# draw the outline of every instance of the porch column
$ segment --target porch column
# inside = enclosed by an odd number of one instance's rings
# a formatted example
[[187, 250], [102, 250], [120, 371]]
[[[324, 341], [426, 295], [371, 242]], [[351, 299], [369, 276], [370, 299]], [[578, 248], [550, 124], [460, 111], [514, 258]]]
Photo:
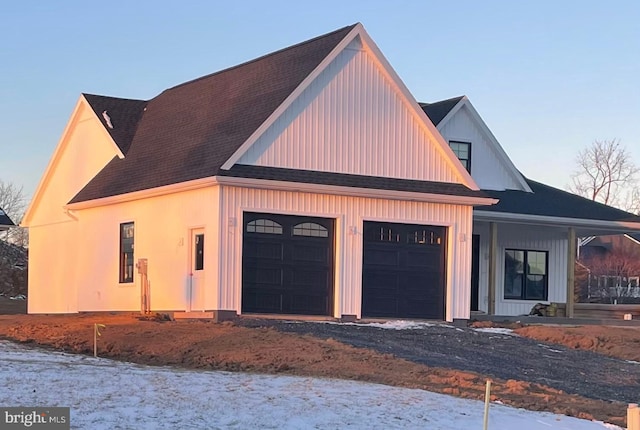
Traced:
[[574, 318], [574, 306], [575, 298], [574, 294], [575, 286], [575, 271], [576, 249], [576, 237], [575, 228], [569, 227], [568, 231], [567, 264], [567, 279], [566, 292], [567, 296], [566, 301], [566, 317], [570, 318]]
[[498, 228], [496, 222], [490, 222], [489, 247], [489, 252], [488, 285], [488, 315], [494, 315], [496, 310], [495, 308], [496, 292], [497, 268], [496, 269], [498, 242]]

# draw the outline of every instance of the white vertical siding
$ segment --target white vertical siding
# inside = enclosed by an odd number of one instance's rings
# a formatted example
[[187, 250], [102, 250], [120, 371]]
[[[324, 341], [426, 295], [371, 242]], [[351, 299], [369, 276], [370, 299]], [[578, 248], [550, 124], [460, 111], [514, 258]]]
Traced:
[[[498, 224], [498, 249], [496, 261], [497, 266], [496, 277], [496, 315], [517, 315], [528, 314], [532, 307], [539, 301], [533, 300], [504, 300], [504, 257], [506, 249], [548, 251], [548, 302], [566, 302], [567, 258], [567, 232], [558, 228], [553, 228], [512, 224]], [[480, 278], [479, 309], [486, 312], [488, 308], [488, 279], [489, 227], [488, 223], [474, 223], [474, 234], [480, 234]]]
[[421, 224], [443, 225], [448, 227], [447, 280], [447, 320], [469, 317], [471, 207], [465, 206], [316, 194], [230, 187], [224, 186], [222, 192], [222, 214], [221, 219], [222, 233], [221, 276], [221, 309], [241, 311], [241, 293], [243, 213], [250, 211], [333, 218], [336, 222], [336, 237], [335, 260], [336, 266], [334, 316], [349, 315], [361, 316], [362, 256], [362, 222], [369, 220]]
[[435, 141], [419, 118], [406, 105], [401, 94], [397, 92], [382, 72], [370, 52], [358, 48], [355, 43], [340, 54], [241, 158], [237, 163], [244, 164], [356, 174], [432, 181], [459, 182], [457, 175], [442, 152], [440, 144]]
[[514, 189], [521, 189], [522, 187], [514, 178], [509, 168], [505, 166], [502, 159], [494, 150], [489, 138], [476, 123], [464, 105], [453, 116], [439, 131], [447, 141], [456, 140], [471, 143], [471, 175], [481, 189], [495, 190]]

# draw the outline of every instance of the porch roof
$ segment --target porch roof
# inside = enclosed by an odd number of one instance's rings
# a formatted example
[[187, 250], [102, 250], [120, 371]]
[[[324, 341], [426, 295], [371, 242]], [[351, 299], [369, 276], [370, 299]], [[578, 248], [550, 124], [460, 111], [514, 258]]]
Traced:
[[9, 217], [3, 210], [4, 209], [0, 208], [0, 231], [6, 230], [10, 227], [16, 226], [15, 225]]
[[526, 178], [526, 180], [533, 192], [527, 192], [516, 190], [495, 191], [491, 190], [483, 190], [487, 195], [500, 200], [496, 205], [476, 207], [473, 218], [489, 220], [493, 219], [508, 222], [521, 222], [531, 224], [553, 225], [565, 227], [574, 226], [579, 235], [589, 235], [640, 232], [640, 216], [635, 215], [576, 195]]

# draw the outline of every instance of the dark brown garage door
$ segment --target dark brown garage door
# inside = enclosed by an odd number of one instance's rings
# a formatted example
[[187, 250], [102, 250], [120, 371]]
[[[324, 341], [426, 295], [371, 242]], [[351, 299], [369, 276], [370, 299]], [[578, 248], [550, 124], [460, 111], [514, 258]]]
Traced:
[[243, 266], [242, 289], [242, 312], [318, 315], [332, 315], [333, 291], [333, 261], [334, 223], [332, 219], [300, 217], [268, 214], [245, 213], [243, 223]]
[[446, 231], [445, 227], [372, 222], [364, 222], [363, 290], [362, 313], [363, 317], [418, 318], [444, 320], [445, 298], [445, 237]]

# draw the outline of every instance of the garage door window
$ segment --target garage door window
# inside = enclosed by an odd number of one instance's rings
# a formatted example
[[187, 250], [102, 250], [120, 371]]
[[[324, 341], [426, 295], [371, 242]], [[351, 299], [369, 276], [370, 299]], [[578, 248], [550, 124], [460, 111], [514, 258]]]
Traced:
[[296, 224], [293, 229], [293, 235], [296, 236], [319, 237], [328, 237], [328, 229], [319, 224], [310, 222]]
[[432, 230], [423, 229], [421, 230], [417, 230], [408, 234], [407, 235], [407, 243], [411, 244], [428, 245], [438, 245], [442, 244], [442, 239], [441, 235]]
[[281, 225], [271, 220], [267, 219], [258, 219], [247, 223], [246, 231], [250, 233], [283, 234], [283, 229]]

